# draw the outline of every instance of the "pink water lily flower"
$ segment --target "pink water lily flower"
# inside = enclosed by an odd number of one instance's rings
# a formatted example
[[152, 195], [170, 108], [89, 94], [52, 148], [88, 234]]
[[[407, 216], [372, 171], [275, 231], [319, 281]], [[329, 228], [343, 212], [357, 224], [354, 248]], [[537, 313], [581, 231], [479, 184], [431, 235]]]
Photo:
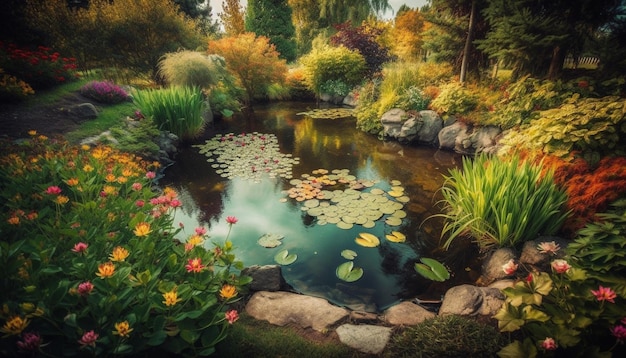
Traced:
[[595, 296], [598, 301], [607, 301], [611, 303], [615, 303], [614, 299], [618, 296], [616, 294], [611, 288], [607, 287], [604, 287], [600, 285], [598, 290], [591, 290], [592, 294]]
[[502, 268], [506, 275], [510, 275], [514, 274], [517, 270], [518, 268], [518, 264], [515, 263], [514, 259], [510, 259], [507, 263], [502, 266]]

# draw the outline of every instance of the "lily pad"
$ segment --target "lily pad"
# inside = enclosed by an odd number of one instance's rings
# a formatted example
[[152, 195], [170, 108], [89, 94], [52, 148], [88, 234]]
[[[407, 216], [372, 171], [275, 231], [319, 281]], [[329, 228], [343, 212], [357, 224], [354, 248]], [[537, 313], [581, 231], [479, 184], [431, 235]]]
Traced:
[[398, 243], [407, 241], [406, 240], [406, 236], [405, 235], [401, 233], [396, 231], [392, 231], [391, 234], [387, 234], [386, 237], [389, 241]]
[[421, 263], [415, 263], [415, 270], [420, 274], [426, 278], [435, 281], [442, 282], [450, 278], [450, 274], [444, 265], [436, 260], [429, 258], [420, 258]]
[[345, 258], [346, 259], [350, 260], [354, 259], [357, 255], [357, 254], [355, 251], [347, 249], [346, 249], [341, 252], [341, 256]]
[[341, 229], [347, 230], [352, 228], [353, 226], [353, 224], [351, 223], [347, 223], [343, 221], [338, 221], [340, 222], [337, 222], [336, 226]]
[[388, 217], [385, 221], [386, 224], [392, 226], [398, 226], [402, 224], [402, 219], [392, 216], [390, 217]]
[[282, 242], [281, 241], [284, 237], [284, 236], [277, 234], [273, 234], [267, 233], [269, 234], [265, 234], [258, 239], [258, 243], [262, 246], [267, 248], [271, 248], [279, 246]]
[[274, 261], [279, 264], [282, 265], [289, 265], [296, 261], [297, 259], [297, 255], [295, 254], [289, 254], [288, 250], [284, 249], [286, 250], [282, 250], [275, 255], [274, 257]]
[[380, 245], [380, 240], [375, 235], [368, 233], [361, 233], [360, 232], [359, 237], [355, 238], [355, 242], [360, 245], [366, 247], [375, 247]]
[[340, 279], [347, 282], [352, 282], [356, 281], [362, 277], [363, 273], [363, 269], [359, 267], [354, 267], [353, 261], [348, 261], [338, 266], [336, 270], [336, 276]]

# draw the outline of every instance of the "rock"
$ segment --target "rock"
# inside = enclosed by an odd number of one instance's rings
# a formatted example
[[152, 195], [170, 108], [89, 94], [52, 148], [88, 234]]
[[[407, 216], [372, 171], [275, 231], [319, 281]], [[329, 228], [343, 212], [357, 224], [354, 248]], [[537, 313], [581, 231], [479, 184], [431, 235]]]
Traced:
[[345, 96], [342, 102], [343, 105], [346, 105], [352, 107], [356, 107], [358, 103], [358, 101], [354, 96], [352, 92]]
[[487, 284], [499, 279], [502, 279], [508, 276], [503, 270], [503, 266], [512, 259], [516, 258], [515, 252], [510, 248], [499, 248], [493, 252], [490, 256], [483, 260], [482, 266], [481, 281]]
[[502, 132], [500, 128], [495, 126], [484, 126], [482, 127], [476, 127], [471, 136], [472, 145], [474, 149], [474, 153], [478, 153], [482, 152], [489, 153], [494, 153], [497, 143], [497, 138]]
[[468, 126], [461, 122], [455, 122], [450, 125], [443, 127], [441, 131], [438, 134], [439, 148], [447, 150], [455, 151], [457, 144], [457, 136], [462, 138], [467, 136]]
[[[535, 240], [525, 241], [519, 261], [522, 264], [530, 266], [535, 270], [544, 271], [550, 271], [550, 264], [553, 259], [562, 259], [565, 255], [564, 248], [567, 246], [568, 242], [561, 238], [544, 236], [546, 237], [541, 237]], [[559, 250], [554, 253], [546, 253], [542, 252], [537, 248], [539, 244], [545, 242], [549, 243], [553, 242], [559, 246]]]
[[389, 308], [384, 312], [383, 319], [386, 323], [394, 325], [415, 325], [420, 323], [427, 319], [434, 318], [435, 314], [416, 304], [406, 301], [400, 303]]
[[513, 279], [502, 279], [504, 280], [499, 280], [492, 283], [487, 287], [491, 288], [495, 288], [500, 290], [514, 286], [515, 282]]
[[348, 317], [349, 311], [331, 304], [324, 299], [281, 291], [276, 292], [260, 291], [254, 294], [247, 303], [245, 308], [246, 312], [256, 319], [265, 320], [273, 324], [281, 326], [289, 324], [294, 324], [302, 328], [312, 328], [317, 331], [322, 332], [326, 331], [329, 327]]
[[439, 315], [451, 315], [455, 314], [465, 316], [474, 316], [478, 315], [489, 316], [493, 316], [501, 307], [504, 301], [504, 296], [500, 290], [496, 288], [480, 287], [469, 285], [461, 285], [450, 288], [444, 296], [442, 304], [439, 310]]
[[419, 112], [419, 117], [421, 121], [421, 125], [418, 131], [417, 138], [417, 142], [421, 144], [427, 145], [431, 145], [436, 146], [438, 142], [438, 136], [439, 132], [443, 129], [443, 121], [439, 115], [435, 111], [429, 110], [424, 110]]
[[497, 140], [501, 134], [501, 129], [495, 126], [473, 127], [461, 122], [455, 121], [455, 122], [442, 128], [438, 134], [439, 148], [442, 149], [452, 150], [459, 153], [473, 155], [481, 152], [492, 153], [496, 151], [497, 145]]
[[242, 275], [246, 275], [252, 277], [252, 281], [247, 287], [252, 291], [279, 291], [285, 283], [284, 279], [282, 275], [281, 268], [279, 265], [264, 265], [266, 266], [253, 265], [242, 270]]
[[96, 107], [91, 103], [84, 103], [73, 106], [68, 111], [75, 116], [78, 121], [82, 121], [92, 119], [96, 119], [98, 116], [98, 111]]
[[386, 137], [396, 138], [396, 139], [400, 136], [402, 127], [404, 122], [408, 117], [407, 112], [398, 108], [394, 108], [386, 112], [385, 112], [381, 118], [381, 123], [383, 127], [383, 135]]
[[401, 143], [410, 143], [417, 137], [418, 133], [423, 125], [421, 119], [415, 116], [409, 116], [402, 124], [400, 131], [396, 139]]
[[378, 315], [375, 313], [363, 311], [351, 311], [350, 314], [349, 320], [351, 323], [362, 324], [374, 324], [378, 323]]
[[378, 354], [382, 352], [388, 342], [391, 335], [391, 329], [392, 328], [372, 325], [361, 325], [343, 324], [336, 329], [336, 333], [337, 333], [341, 342], [350, 347], [365, 353], [374, 354]]

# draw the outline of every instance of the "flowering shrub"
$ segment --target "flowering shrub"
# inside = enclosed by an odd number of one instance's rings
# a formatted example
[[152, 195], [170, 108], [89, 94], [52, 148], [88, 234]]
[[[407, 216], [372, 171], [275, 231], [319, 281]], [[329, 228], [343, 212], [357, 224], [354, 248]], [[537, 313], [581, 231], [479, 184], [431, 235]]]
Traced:
[[11, 75], [5, 74], [3, 69], [0, 67], [0, 102], [10, 102], [25, 99], [29, 95], [33, 95], [34, 91], [29, 84]]
[[[504, 332], [522, 331], [523, 341], [516, 340], [498, 353], [502, 357], [534, 357], [538, 355], [578, 356], [621, 356], [625, 353], [626, 331], [626, 270], [623, 264], [626, 241], [626, 220], [624, 216], [626, 206], [623, 202], [618, 209], [602, 215], [603, 222], [590, 224], [579, 232], [579, 237], [567, 246], [565, 259], [554, 259], [551, 263], [551, 272], [533, 272], [510, 288], [505, 289], [506, 300], [502, 308], [494, 317], [498, 319], [500, 330]], [[552, 242], [539, 244], [538, 249], [542, 254], [553, 255], [561, 248]]]
[[129, 94], [121, 87], [109, 81], [91, 81], [80, 88], [80, 93], [84, 96], [95, 100], [102, 103], [113, 104], [119, 103], [130, 100]]
[[[32, 132], [32, 138], [20, 145], [0, 143], [4, 156], [0, 158], [0, 196], [4, 204], [0, 216], [0, 230], [3, 236], [0, 246], [0, 271], [4, 274], [0, 286], [0, 353], [12, 357], [20, 353], [51, 356], [95, 355], [136, 355], [158, 349], [180, 356], [209, 355], [215, 344], [225, 337], [228, 327], [237, 320], [239, 314], [228, 306], [239, 298], [242, 289], [249, 279], [230, 272], [233, 267], [241, 269], [243, 264], [234, 258], [231, 241], [208, 248], [206, 228], [197, 227], [184, 244], [175, 240], [174, 235], [185, 228], [173, 228], [171, 213], [182, 206], [175, 191], [167, 187], [159, 193], [150, 185], [156, 174], [149, 170], [158, 163], [149, 164], [132, 155], [121, 153], [106, 147], [71, 147]], [[232, 229], [237, 220], [228, 219]]]
[[49, 88], [55, 85], [70, 81], [77, 77], [76, 68], [76, 59], [62, 57], [58, 52], [54, 52], [48, 47], [40, 46], [35, 50], [20, 48], [13, 44], [7, 44], [0, 41], [0, 67], [5, 69], [7, 73], [16, 77], [26, 82], [35, 89], [42, 89]]

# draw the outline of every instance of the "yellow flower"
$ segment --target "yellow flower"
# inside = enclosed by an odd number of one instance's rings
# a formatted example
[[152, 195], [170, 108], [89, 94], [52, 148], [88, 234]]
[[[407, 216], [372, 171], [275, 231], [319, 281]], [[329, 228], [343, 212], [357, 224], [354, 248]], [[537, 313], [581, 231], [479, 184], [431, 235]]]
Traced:
[[116, 176], [113, 174], [110, 173], [106, 175], [105, 180], [107, 182], [112, 183], [110, 182], [115, 182], [116, 180]]
[[123, 247], [119, 246], [118, 246], [113, 249], [112, 253], [109, 257], [111, 261], [118, 262], [124, 261], [129, 255], [129, 251]]
[[89, 145], [85, 144], [84, 143], [81, 147], [82, 150], [86, 151], [91, 149], [91, 147]]
[[87, 164], [83, 167], [83, 171], [86, 172], [92, 172], [94, 169], [91, 165]]
[[134, 176], [134, 174], [132, 170], [125, 168], [127, 169], [123, 169], [122, 174], [125, 177], [129, 177]]
[[34, 136], [37, 135], [37, 131], [35, 130], [29, 130], [28, 133], [30, 136]]
[[92, 154], [93, 158], [97, 159], [101, 159], [105, 157], [107, 153], [103, 148], [99, 147], [93, 149]]
[[118, 177], [116, 178], [118, 179], [116, 179], [118, 183], [122, 184], [127, 182], [129, 180], [126, 177], [122, 176]]
[[114, 213], [110, 212], [107, 215], [107, 219], [110, 223], [111, 222], [115, 221], [116, 217], [116, 215]]
[[70, 199], [66, 196], [60, 195], [56, 197], [55, 202], [58, 204], [62, 205], [66, 204], [69, 200]]
[[103, 188], [103, 192], [108, 195], [116, 195], [117, 193], [117, 188], [113, 186], [107, 185], [106, 184]]
[[70, 178], [65, 181], [68, 186], [74, 186], [78, 184], [79, 182], [77, 178]]
[[227, 300], [236, 296], [237, 294], [237, 290], [235, 286], [228, 284], [224, 284], [220, 291], [220, 295], [223, 299]]
[[47, 136], [43, 135], [39, 135], [38, 138], [40, 141], [45, 141], [49, 138]]
[[115, 335], [118, 335], [122, 337], [129, 337], [130, 334], [133, 330], [130, 326], [128, 321], [122, 321], [114, 324], [116, 331], [111, 332]]
[[199, 235], [193, 235], [188, 239], [187, 243], [193, 246], [197, 246], [203, 243], [204, 241], [204, 239]]
[[167, 306], [173, 306], [175, 305], [183, 299], [178, 298], [177, 293], [175, 288], [174, 290], [164, 293], [163, 294], [164, 301], [161, 301]]
[[146, 236], [151, 233], [150, 224], [146, 222], [140, 222], [135, 226], [134, 233], [137, 237]]
[[4, 325], [0, 328], [0, 332], [5, 333], [5, 336], [15, 335], [19, 335], [29, 324], [29, 320], [16, 315], [6, 321]]
[[103, 279], [109, 277], [110, 277], [114, 274], [115, 270], [115, 265], [111, 262], [106, 262], [108, 263], [100, 264], [98, 267], [98, 273], [96, 273], [96, 275]]

